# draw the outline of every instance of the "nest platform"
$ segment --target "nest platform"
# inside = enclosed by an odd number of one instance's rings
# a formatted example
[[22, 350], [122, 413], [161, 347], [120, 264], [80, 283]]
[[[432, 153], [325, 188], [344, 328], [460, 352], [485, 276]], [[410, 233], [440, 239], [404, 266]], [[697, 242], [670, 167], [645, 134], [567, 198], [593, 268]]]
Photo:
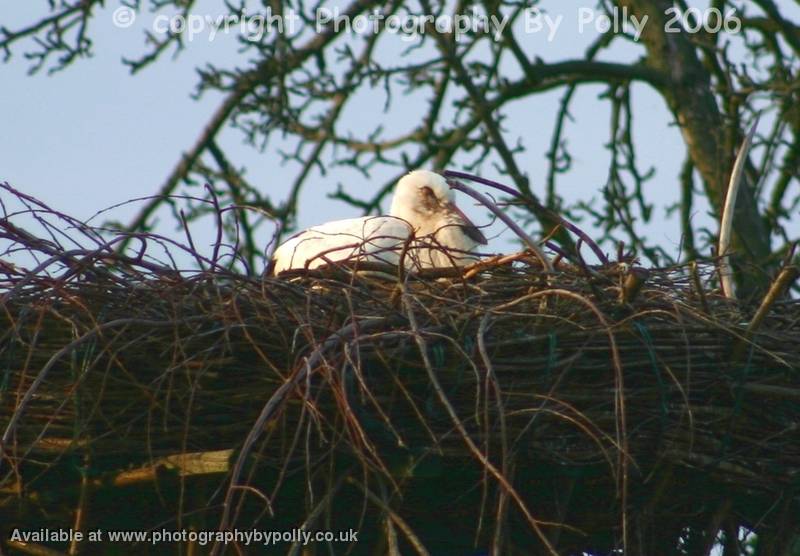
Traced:
[[[619, 262], [598, 267], [559, 263], [554, 273], [544, 273], [536, 258], [524, 253], [483, 262], [468, 269], [414, 274], [386, 268], [357, 273], [343, 266], [271, 277], [248, 277], [220, 268], [213, 257], [205, 270], [188, 274], [101, 246], [70, 248], [26, 232], [6, 217], [0, 226], [7, 242], [37, 259], [27, 268], [3, 261], [0, 271], [2, 338], [0, 345], [0, 421], [3, 431], [0, 467], [0, 536], [11, 554], [480, 554], [710, 554], [716, 544], [727, 554], [792, 554], [800, 528], [800, 304], [776, 291], [797, 273], [786, 266], [769, 297], [747, 307], [718, 294], [713, 263], [647, 270]], [[34, 543], [9, 540], [12, 530], [285, 531], [300, 527], [308, 531], [358, 531], [358, 540], [302, 546], [290, 541], [267, 548], [241, 543]], [[748, 533], [758, 536], [757, 546], [746, 548]]]

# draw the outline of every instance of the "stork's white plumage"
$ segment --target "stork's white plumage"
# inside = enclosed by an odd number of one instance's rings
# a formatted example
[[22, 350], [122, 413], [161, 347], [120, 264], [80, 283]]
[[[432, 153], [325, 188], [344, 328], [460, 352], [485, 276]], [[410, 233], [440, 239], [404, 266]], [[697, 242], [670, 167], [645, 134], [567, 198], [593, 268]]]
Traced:
[[274, 273], [297, 268], [314, 268], [332, 262], [347, 260], [381, 262], [398, 265], [404, 245], [413, 232], [414, 238], [407, 251], [404, 261], [405, 265], [424, 267], [462, 265], [474, 260], [472, 253], [478, 244], [487, 244], [486, 238], [455, 204], [455, 193], [441, 175], [429, 171], [417, 170], [406, 175], [397, 183], [389, 216], [372, 216], [328, 222], [296, 234], [278, 247], [273, 255]]

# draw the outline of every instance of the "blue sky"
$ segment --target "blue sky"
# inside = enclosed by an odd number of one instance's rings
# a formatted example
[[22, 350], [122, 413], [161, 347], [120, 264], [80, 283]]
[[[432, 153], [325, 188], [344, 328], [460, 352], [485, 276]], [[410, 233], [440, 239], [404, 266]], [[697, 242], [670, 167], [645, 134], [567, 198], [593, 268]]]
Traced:
[[[4, 81], [0, 117], [5, 132], [0, 135], [0, 178], [75, 217], [86, 219], [105, 207], [156, 192], [184, 151], [192, 144], [221, 98], [212, 94], [195, 101], [190, 98], [197, 80], [195, 68], [210, 61], [223, 66], [244, 65], [232, 36], [200, 32], [176, 60], [168, 56], [133, 77], [121, 62], [122, 57], [134, 58], [145, 52], [143, 32], [154, 24], [152, 14], [142, 14], [130, 28], [115, 27], [112, 17], [119, 4], [111, 1], [106, 9], [97, 13], [93, 23], [94, 56], [56, 74], [27, 75], [29, 64], [18, 47], [11, 62], [0, 67]], [[567, 134], [575, 160], [574, 170], [561, 178], [561, 194], [568, 199], [598, 197], [607, 175], [609, 104], [597, 99], [600, 87], [584, 87], [575, 101]], [[643, 85], [633, 88], [637, 113], [635, 136], [641, 168], [656, 166], [658, 174], [648, 185], [648, 196], [657, 204], [674, 201], [678, 196], [677, 175], [684, 156], [682, 141], [660, 97]], [[518, 102], [507, 108], [509, 143], [522, 136], [528, 148], [518, 161], [540, 194], [547, 170], [545, 158], [560, 91]], [[365, 195], [389, 176], [378, 174], [372, 179], [339, 171], [311, 178], [301, 198], [299, 225], [303, 227], [327, 220], [355, 215], [355, 209], [325, 198], [342, 181], [357, 195]], [[592, 27], [578, 33], [578, 9], [584, 2], [543, 2], [552, 16], [563, 15], [565, 20], [551, 42], [543, 32], [525, 34], [527, 51], [539, 53], [547, 61], [581, 57], [585, 46], [598, 35]], [[250, 181], [268, 191], [284, 191], [296, 167], [282, 166], [273, 146], [262, 153], [245, 144], [237, 131], [228, 129], [221, 140], [235, 164], [246, 167]], [[401, 124], [419, 101], [412, 98], [403, 109], [384, 116], [379, 103], [357, 102], [343, 116], [354, 129], [369, 129], [379, 120], [388, 126]], [[46, 9], [45, 1], [16, 2], [4, 8], [3, 24], [11, 30], [30, 23]], [[670, 251], [676, 251], [680, 238], [677, 221], [658, 216], [647, 230], [650, 237]], [[633, 60], [640, 54], [636, 47], [628, 45], [610, 50], [604, 58]], [[195, 13], [214, 15], [225, 13], [220, 2], [203, 0]], [[112, 212], [114, 217], [125, 222], [137, 209], [128, 205]], [[506, 233], [491, 242], [496, 251], [512, 249]], [[704, 206], [697, 205], [697, 223], [711, 224]], [[211, 230], [198, 229], [199, 244], [211, 243]], [[469, 206], [467, 212], [476, 220], [485, 220], [484, 210]], [[489, 165], [483, 176], [499, 178]], [[163, 229], [173, 234], [174, 221]]]

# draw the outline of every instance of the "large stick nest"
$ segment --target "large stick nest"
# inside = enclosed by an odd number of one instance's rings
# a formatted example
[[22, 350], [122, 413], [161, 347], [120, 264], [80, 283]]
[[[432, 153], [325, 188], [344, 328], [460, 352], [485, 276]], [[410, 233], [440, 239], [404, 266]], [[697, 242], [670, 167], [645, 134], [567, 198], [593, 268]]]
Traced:
[[[714, 264], [644, 271], [620, 262], [596, 268], [561, 263], [551, 275], [529, 254], [491, 260], [462, 273], [353, 273], [344, 266], [277, 277], [247, 277], [219, 268], [220, 255], [198, 260], [207, 268], [187, 274], [138, 256], [115, 254], [112, 241], [71, 220], [70, 246], [56, 236], [39, 238], [5, 218], [0, 224], [7, 247], [3, 259], [0, 423], [4, 423], [0, 486], [0, 533], [6, 538], [11, 527], [257, 529], [360, 530], [358, 543], [317, 545], [322, 551], [372, 553], [400, 548], [402, 553], [462, 554], [480, 548], [498, 553], [605, 553], [624, 546], [629, 554], [709, 553], [720, 529], [729, 543], [740, 527], [758, 534], [761, 551], [778, 554], [792, 543], [800, 513], [800, 302], [783, 298], [744, 308], [717, 294]], [[25, 267], [11, 263], [21, 252], [37, 261]], [[142, 246], [158, 238], [139, 236]]]

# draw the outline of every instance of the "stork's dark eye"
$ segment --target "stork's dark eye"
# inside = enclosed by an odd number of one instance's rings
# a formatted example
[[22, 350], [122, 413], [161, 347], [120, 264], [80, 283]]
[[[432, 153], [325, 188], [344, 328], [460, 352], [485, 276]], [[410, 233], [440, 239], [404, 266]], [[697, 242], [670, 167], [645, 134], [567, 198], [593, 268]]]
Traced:
[[422, 192], [425, 197], [432, 199], [436, 199], [436, 196], [434, 192], [431, 188], [427, 186], [423, 186], [422, 188]]

